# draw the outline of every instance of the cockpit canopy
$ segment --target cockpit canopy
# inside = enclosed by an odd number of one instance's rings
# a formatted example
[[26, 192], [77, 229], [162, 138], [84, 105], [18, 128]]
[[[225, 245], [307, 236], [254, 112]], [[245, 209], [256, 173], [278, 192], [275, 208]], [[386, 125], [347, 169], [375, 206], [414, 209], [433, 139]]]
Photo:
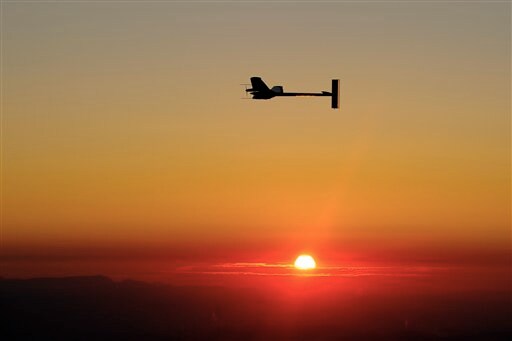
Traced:
[[283, 93], [283, 86], [275, 86], [271, 88], [271, 92], [272, 91], [276, 93]]

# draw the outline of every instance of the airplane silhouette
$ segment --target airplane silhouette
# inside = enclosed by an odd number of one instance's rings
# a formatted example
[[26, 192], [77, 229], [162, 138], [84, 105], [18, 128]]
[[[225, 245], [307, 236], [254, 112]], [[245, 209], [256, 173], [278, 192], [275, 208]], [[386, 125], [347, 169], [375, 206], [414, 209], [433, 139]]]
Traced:
[[331, 97], [331, 108], [335, 109], [339, 108], [340, 86], [340, 79], [332, 79], [332, 92], [323, 91], [319, 93], [286, 92], [284, 93], [283, 86], [276, 86], [269, 88], [260, 77], [251, 77], [250, 79], [252, 88], [246, 90], [246, 92], [251, 94], [253, 96], [252, 99], [270, 99], [274, 97], [283, 96], [327, 96]]

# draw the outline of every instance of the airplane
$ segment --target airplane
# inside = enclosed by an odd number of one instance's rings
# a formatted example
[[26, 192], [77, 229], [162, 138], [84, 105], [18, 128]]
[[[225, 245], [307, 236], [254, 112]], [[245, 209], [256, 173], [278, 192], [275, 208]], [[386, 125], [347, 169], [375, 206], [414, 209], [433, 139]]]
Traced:
[[335, 109], [339, 109], [340, 87], [340, 79], [332, 79], [332, 92], [323, 91], [319, 93], [311, 93], [289, 92], [284, 92], [283, 86], [275, 86], [270, 89], [260, 77], [251, 77], [250, 79], [252, 88], [248, 89], [246, 87], [246, 92], [251, 94], [253, 96], [252, 99], [270, 99], [274, 97], [285, 96], [314, 96], [331, 97], [331, 108]]

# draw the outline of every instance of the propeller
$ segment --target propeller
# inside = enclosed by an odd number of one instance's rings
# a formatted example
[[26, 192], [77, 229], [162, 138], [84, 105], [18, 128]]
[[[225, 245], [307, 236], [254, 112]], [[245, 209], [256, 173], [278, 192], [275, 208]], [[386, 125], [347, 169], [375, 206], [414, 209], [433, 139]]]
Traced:
[[243, 83], [239, 84], [242, 85], [245, 87], [245, 91], [246, 97], [244, 98], [240, 98], [243, 99], [251, 99], [253, 98], [249, 98], [248, 91], [248, 86], [252, 84]]

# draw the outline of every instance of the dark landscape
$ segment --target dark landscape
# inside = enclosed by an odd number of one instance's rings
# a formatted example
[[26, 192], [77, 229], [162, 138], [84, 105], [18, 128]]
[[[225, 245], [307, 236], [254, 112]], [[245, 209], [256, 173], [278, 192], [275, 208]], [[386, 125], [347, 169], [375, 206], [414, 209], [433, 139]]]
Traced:
[[245, 340], [313, 339], [360, 340], [508, 340], [512, 335], [510, 292], [453, 294], [445, 295], [405, 290], [393, 294], [369, 290], [360, 295], [345, 295], [341, 292], [316, 294], [312, 292], [292, 298], [272, 290], [252, 288], [236, 288], [201, 286], [174, 286], [163, 284], [153, 284], [128, 280], [117, 282], [103, 276], [81, 277], [18, 279], [0, 279], [0, 298], [3, 314], [3, 327], [0, 335], [3, 340], [54, 339], [93, 340], [101, 339], [134, 340], [236, 339]]

